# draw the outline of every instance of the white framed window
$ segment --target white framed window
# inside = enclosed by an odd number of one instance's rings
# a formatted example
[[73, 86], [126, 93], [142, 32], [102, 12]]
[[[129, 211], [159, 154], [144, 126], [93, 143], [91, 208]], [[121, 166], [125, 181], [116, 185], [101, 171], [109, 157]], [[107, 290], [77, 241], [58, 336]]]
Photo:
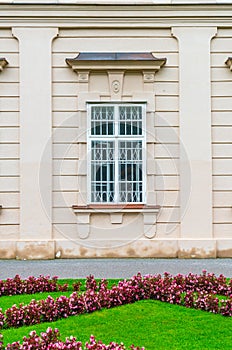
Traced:
[[145, 103], [87, 103], [88, 117], [88, 152], [89, 156], [88, 161], [88, 185], [89, 203], [108, 203], [112, 204], [135, 203], [145, 203], [145, 183], [146, 185], [145, 173]]

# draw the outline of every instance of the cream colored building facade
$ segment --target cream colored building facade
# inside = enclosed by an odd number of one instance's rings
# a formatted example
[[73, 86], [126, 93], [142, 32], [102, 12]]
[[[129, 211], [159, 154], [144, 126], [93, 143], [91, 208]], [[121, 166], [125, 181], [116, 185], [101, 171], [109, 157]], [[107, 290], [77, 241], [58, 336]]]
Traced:
[[203, 258], [232, 257], [232, 59], [232, 4], [228, 1], [121, 1], [28, 1], [0, 1], [0, 90], [0, 259], [37, 259], [111, 257], [138, 257]]

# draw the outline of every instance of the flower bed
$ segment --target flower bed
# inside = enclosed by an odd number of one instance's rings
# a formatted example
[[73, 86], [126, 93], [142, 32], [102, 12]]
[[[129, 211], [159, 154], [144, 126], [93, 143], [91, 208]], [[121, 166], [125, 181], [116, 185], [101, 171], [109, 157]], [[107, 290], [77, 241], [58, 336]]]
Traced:
[[[69, 337], [63, 342], [60, 338], [59, 329], [53, 329], [49, 327], [45, 333], [41, 333], [40, 337], [35, 331], [30, 332], [29, 337], [24, 337], [22, 344], [18, 341], [11, 344], [8, 344], [5, 348], [5, 350], [53, 350], [57, 349], [68, 350], [127, 350], [123, 343], [119, 344], [112, 342], [108, 345], [104, 344], [100, 341], [97, 341], [93, 335], [90, 337], [90, 341], [86, 343], [84, 347], [83, 347], [81, 342], [77, 341], [75, 337]], [[144, 348], [136, 347], [132, 344], [130, 347], [131, 350], [145, 350]], [[0, 341], [0, 350], [3, 350], [3, 342]]]
[[[18, 306], [14, 305], [3, 313], [0, 308], [0, 328], [20, 327], [26, 325], [32, 325], [44, 322], [51, 322], [74, 315], [89, 313], [105, 308], [109, 308], [146, 299], [152, 299], [193, 308], [221, 314], [225, 316], [232, 316], [232, 281], [226, 282], [226, 278], [221, 274], [218, 278], [213, 274], [208, 274], [204, 271], [202, 275], [196, 275], [190, 274], [186, 276], [180, 275], [175, 276], [165, 273], [163, 278], [161, 275], [147, 275], [143, 277], [140, 273], [128, 280], [121, 281], [110, 289], [107, 288], [107, 280], [101, 280], [98, 284], [92, 275], [86, 278], [86, 291], [81, 294], [76, 291], [71, 294], [70, 297], [62, 296], [55, 299], [49, 296], [44, 300], [37, 301], [33, 299], [28, 305], [21, 304]], [[218, 300], [217, 294], [226, 296], [226, 300]], [[9, 292], [12, 293], [12, 287]]]
[[7, 296], [25, 294], [32, 294], [45, 292], [66, 291], [67, 289], [67, 285], [62, 286], [57, 283], [58, 277], [54, 276], [51, 280], [49, 276], [44, 276], [40, 275], [38, 278], [31, 276], [24, 280], [20, 278], [17, 274], [13, 279], [9, 278], [6, 280], [0, 280], [0, 296]]
[[[179, 274], [175, 276], [165, 273], [164, 276], [160, 275], [147, 275], [143, 277], [140, 273], [128, 280], [121, 281], [110, 289], [108, 289], [107, 281], [103, 279], [98, 283], [92, 275], [86, 278], [86, 291], [80, 294], [80, 283], [73, 284], [73, 290], [75, 290], [69, 297], [61, 296], [55, 299], [50, 296], [47, 299], [38, 301], [33, 300], [27, 305], [21, 304], [18, 306], [14, 305], [4, 312], [0, 311], [0, 328], [20, 327], [24, 325], [32, 325], [44, 322], [51, 322], [74, 315], [89, 313], [105, 308], [110, 308], [125, 304], [133, 303], [140, 300], [151, 299], [181, 305], [190, 308], [198, 309], [220, 314], [224, 316], [232, 316], [232, 280], [228, 281], [223, 275], [216, 276], [205, 271], [199, 275], [190, 274], [186, 276]], [[40, 276], [38, 279], [31, 277], [23, 281], [18, 275], [13, 279], [8, 279], [6, 282], [0, 281], [1, 289], [1, 295], [9, 295], [27, 293], [31, 294], [40, 291], [56, 291], [62, 288], [67, 289], [67, 286], [58, 288], [57, 277], [52, 278]], [[29, 338], [24, 338], [25, 347], [18, 342], [10, 345], [7, 349], [33, 349], [30, 342], [34, 342], [38, 340], [35, 349], [70, 349], [75, 343], [75, 349], [82, 349], [82, 345], [73, 338], [67, 339], [66, 342], [62, 342], [58, 339], [48, 347], [44, 346], [44, 336], [39, 337], [36, 333], [32, 333]], [[94, 338], [91, 338], [90, 343], [86, 344], [84, 349], [125, 349], [124, 345], [114, 344], [105, 345], [100, 342], [96, 342]], [[58, 333], [53, 333], [56, 331], [49, 331], [54, 337], [58, 337]], [[42, 344], [40, 348], [38, 348], [38, 341]], [[219, 295], [226, 297], [222, 300]], [[134, 347], [130, 349], [139, 349]]]

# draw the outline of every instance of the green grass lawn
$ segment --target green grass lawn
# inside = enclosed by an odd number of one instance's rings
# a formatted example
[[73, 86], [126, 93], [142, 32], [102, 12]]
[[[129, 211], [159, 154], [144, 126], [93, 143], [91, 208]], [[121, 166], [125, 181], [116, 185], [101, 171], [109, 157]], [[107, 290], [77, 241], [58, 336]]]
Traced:
[[[128, 347], [133, 343], [138, 346], [144, 346], [146, 350], [165, 349], [197, 349], [201, 350], [214, 349], [232, 349], [232, 318], [228, 318], [201, 311], [151, 300], [146, 300], [133, 304], [95, 312], [90, 314], [75, 316], [52, 323], [45, 323], [33, 326], [2, 330], [1, 332], [4, 336], [4, 344], [20, 340], [32, 330], [36, 330], [39, 333], [45, 331], [47, 327], [58, 328], [63, 338], [72, 335], [84, 343], [88, 340], [91, 334], [95, 335], [97, 339], [100, 339], [107, 344], [111, 341], [122, 342]], [[4, 297], [0, 298], [0, 305], [5, 298], [4, 304], [8, 300], [8, 307], [23, 300], [26, 303], [36, 296], [32, 296], [24, 296]], [[40, 300], [48, 294], [39, 294]]]

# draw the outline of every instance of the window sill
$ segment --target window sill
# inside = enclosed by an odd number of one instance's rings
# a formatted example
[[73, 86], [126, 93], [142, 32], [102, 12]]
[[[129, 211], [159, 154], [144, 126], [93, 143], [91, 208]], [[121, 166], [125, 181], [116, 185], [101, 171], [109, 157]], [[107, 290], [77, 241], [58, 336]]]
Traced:
[[154, 226], [156, 223], [156, 219], [158, 214], [160, 210], [160, 206], [157, 205], [155, 206], [139, 204], [111, 205], [113, 204], [95, 204], [83, 206], [73, 205], [72, 208], [77, 217], [77, 223], [78, 227], [79, 237], [83, 239], [87, 238], [89, 236], [90, 228], [90, 216], [93, 214], [109, 214], [110, 218], [111, 224], [123, 224], [123, 215], [128, 213], [138, 213], [143, 215], [144, 231], [144, 235], [148, 238], [154, 238]]
[[83, 206], [73, 205], [72, 208], [75, 214], [76, 213], [81, 213], [85, 212], [94, 213], [116, 213], [120, 212], [127, 213], [132, 213], [141, 212], [139, 213], [148, 212], [158, 213], [161, 210], [159, 205], [154, 206], [141, 204], [127, 204], [123, 205], [101, 204], [94, 204], [92, 205]]

